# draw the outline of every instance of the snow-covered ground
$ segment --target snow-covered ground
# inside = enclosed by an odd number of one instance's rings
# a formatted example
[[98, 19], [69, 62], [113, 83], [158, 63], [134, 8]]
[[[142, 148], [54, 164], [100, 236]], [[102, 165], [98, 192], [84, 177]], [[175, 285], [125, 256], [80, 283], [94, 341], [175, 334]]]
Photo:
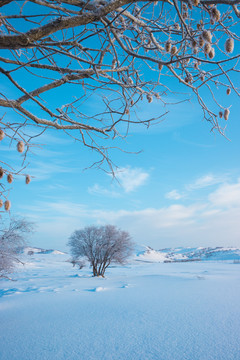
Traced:
[[0, 360], [9, 360], [129, 360], [240, 360], [240, 343], [239, 339], [240, 327], [240, 264], [235, 264], [231, 261], [208, 261], [165, 263], [139, 261], [139, 256], [125, 267], [111, 267], [106, 273], [107, 278], [92, 278], [89, 268], [78, 270], [67, 262], [69, 255], [51, 251], [46, 253], [36, 253], [32, 256], [26, 255], [27, 263], [14, 277], [18, 280], [13, 282], [5, 280], [0, 280]]

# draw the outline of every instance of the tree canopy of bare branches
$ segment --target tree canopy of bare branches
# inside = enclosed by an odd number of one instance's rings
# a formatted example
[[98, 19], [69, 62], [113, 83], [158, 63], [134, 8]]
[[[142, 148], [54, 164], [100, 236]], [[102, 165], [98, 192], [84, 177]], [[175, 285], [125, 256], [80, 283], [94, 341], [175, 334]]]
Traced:
[[[109, 151], [113, 139], [125, 137], [131, 123], [149, 124], [162, 118], [167, 111], [165, 106], [168, 102], [168, 96], [176, 97], [176, 83], [188, 99], [191, 93], [202, 107], [203, 118], [211, 124], [211, 128], [223, 134], [230, 113], [231, 101], [229, 96], [227, 107], [222, 104], [223, 92], [227, 95], [234, 91], [239, 96], [239, 85], [234, 82], [235, 74], [239, 73], [239, 0], [160, 0], [152, 1], [130, 0], [1, 0], [0, 5], [1, 10], [0, 21], [0, 71], [1, 83], [7, 84], [0, 93], [0, 106], [4, 112], [0, 121], [0, 141], [13, 143], [24, 157], [36, 138], [49, 128], [57, 129], [67, 134], [87, 147], [97, 151], [100, 157], [96, 164], [101, 167], [106, 163], [113, 169]], [[157, 115], [148, 119], [138, 118], [137, 105], [142, 100], [150, 105], [154, 100], [163, 106]], [[18, 172], [8, 164], [1, 163], [0, 178], [5, 174], [11, 176], [6, 179], [9, 183]], [[28, 184], [31, 177], [23, 172]], [[2, 195], [4, 196], [4, 182], [2, 182]]]
[[111, 263], [123, 264], [133, 251], [133, 244], [128, 233], [119, 229], [116, 226], [110, 225], [104, 226], [90, 226], [80, 230], [76, 230], [71, 236], [68, 243], [69, 244], [74, 261], [80, 257], [86, 258], [90, 263], [93, 272], [93, 276], [104, 276], [106, 270]]
[[20, 251], [23, 246], [26, 245], [26, 238], [28, 234], [32, 232], [33, 228], [33, 224], [24, 219], [18, 219], [11, 218], [7, 227], [6, 222], [2, 221], [0, 223], [0, 278], [5, 277], [7, 278], [9, 273], [10, 273], [14, 270], [16, 263], [21, 263], [20, 256]]

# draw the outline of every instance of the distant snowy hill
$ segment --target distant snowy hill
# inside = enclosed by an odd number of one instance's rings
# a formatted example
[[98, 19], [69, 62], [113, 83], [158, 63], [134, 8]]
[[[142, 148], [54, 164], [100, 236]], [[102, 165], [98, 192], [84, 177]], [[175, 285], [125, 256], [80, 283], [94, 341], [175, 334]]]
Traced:
[[54, 254], [63, 255], [66, 253], [57, 250], [51, 249], [45, 249], [33, 247], [23, 247], [25, 248], [21, 249], [21, 252], [27, 255], [40, 254]]
[[222, 247], [217, 247], [213, 248], [209, 247], [205, 248], [204, 247], [192, 248], [168, 248], [159, 250], [155, 250], [149, 247], [145, 247], [147, 248], [137, 251], [135, 259], [139, 261], [150, 262], [176, 262], [199, 261], [213, 260], [212, 261], [222, 260], [240, 261], [240, 248]]
[[[168, 248], [157, 250], [155, 250], [150, 247], [137, 245], [134, 252], [135, 254], [133, 260], [137, 261], [148, 262], [157, 262], [161, 263], [172, 262], [204, 261], [233, 261], [240, 262], [240, 248], [226, 247], [214, 247], [216, 248], [206, 247], [207, 248], [202, 247], [192, 248], [188, 247]], [[50, 254], [57, 255], [67, 255], [67, 253], [62, 252], [58, 250], [50, 249], [46, 249], [34, 247], [25, 247], [21, 249], [21, 253], [28, 255], [46, 255]]]

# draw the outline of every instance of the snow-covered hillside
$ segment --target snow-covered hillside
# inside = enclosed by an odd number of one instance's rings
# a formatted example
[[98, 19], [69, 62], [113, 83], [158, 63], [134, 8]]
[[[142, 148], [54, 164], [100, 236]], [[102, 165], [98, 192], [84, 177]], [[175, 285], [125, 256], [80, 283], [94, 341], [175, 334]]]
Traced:
[[209, 260], [216, 261], [240, 261], [240, 248], [222, 247], [217, 247], [213, 248], [209, 247], [205, 248], [204, 247], [192, 248], [179, 248], [172, 249], [170, 248], [158, 250], [158, 251], [146, 246], [146, 249], [138, 250], [136, 256], [136, 260], [140, 261], [151, 262], [177, 262], [198, 261], [202, 260], [203, 261]]
[[108, 269], [105, 278], [93, 278], [88, 267], [81, 270], [74, 268], [68, 261], [69, 255], [53, 251], [51, 252], [34, 251], [33, 255], [25, 255], [26, 264], [13, 276], [17, 281], [0, 280], [0, 360], [7, 360], [133, 360], [238, 360], [240, 352], [239, 338], [240, 322], [240, 265], [231, 262], [207, 261], [192, 262], [152, 263], [133, 260], [127, 265], [122, 267], [115, 266]]
[[29, 256], [36, 254], [60, 254], [64, 255], [65, 253], [58, 250], [50, 249], [45, 249], [33, 247], [24, 247], [20, 252], [24, 253], [26, 255], [31, 255]]

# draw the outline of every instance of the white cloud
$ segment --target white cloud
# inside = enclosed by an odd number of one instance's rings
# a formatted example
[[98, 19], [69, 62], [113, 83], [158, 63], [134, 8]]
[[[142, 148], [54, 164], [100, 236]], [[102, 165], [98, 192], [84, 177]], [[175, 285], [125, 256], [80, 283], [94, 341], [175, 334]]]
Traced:
[[226, 182], [227, 177], [228, 176], [224, 175], [219, 176], [211, 174], [207, 174], [197, 179], [196, 180], [194, 183], [187, 185], [187, 189], [190, 190], [195, 190], [218, 184], [223, 183], [225, 180]]
[[[117, 211], [96, 209], [72, 202], [45, 202], [41, 201], [33, 205], [29, 205], [25, 207], [25, 216], [35, 220], [38, 225], [38, 234], [35, 239], [41, 237], [41, 243], [45, 246], [55, 246], [55, 244], [61, 244], [60, 249], [65, 245], [70, 234], [76, 229], [92, 224], [114, 224], [130, 232], [136, 242], [142, 242], [150, 245], [154, 245], [154, 239], [158, 239], [159, 243], [161, 239], [165, 241], [162, 236], [162, 232], [173, 232], [177, 229], [183, 229], [194, 223], [202, 206], [187, 206], [174, 205], [164, 208], [150, 208], [131, 211], [122, 209]], [[34, 212], [38, 214], [36, 218], [33, 217]]]
[[90, 194], [97, 195], [105, 196], [110, 197], [117, 198], [121, 196], [119, 193], [113, 190], [110, 190], [103, 187], [98, 184], [94, 184], [94, 186], [90, 187], [88, 187], [88, 191]]
[[184, 197], [185, 196], [181, 194], [176, 190], [175, 189], [165, 194], [165, 198], [172, 200], [178, 200]]
[[54, 163], [52, 160], [51, 162], [47, 161], [46, 162], [40, 161], [35, 161], [33, 165], [31, 164], [29, 165], [28, 170], [28, 171], [34, 179], [35, 181], [46, 180], [57, 174], [70, 173], [77, 173], [78, 169], [74, 168], [70, 168], [69, 166], [64, 166], [64, 163], [60, 164]]
[[144, 232], [147, 230], [149, 236], [153, 230], [160, 229], [164, 229], [176, 226], [176, 225], [185, 226], [188, 224], [193, 222], [196, 215], [201, 208], [201, 206], [192, 206], [172, 205], [172, 206], [161, 208], [149, 208], [137, 211], [131, 211], [118, 213], [118, 217], [116, 220], [123, 222], [123, 221], [134, 226], [135, 223], [137, 229], [138, 228], [145, 229]]
[[140, 168], [134, 168], [126, 167], [124, 168], [119, 168], [116, 172], [116, 177], [119, 182], [122, 186], [125, 192], [128, 193], [134, 191], [139, 187], [145, 184], [148, 178], [149, 178], [149, 174], [142, 169]]
[[[119, 190], [119, 185], [125, 193], [129, 193], [136, 190], [141, 186], [144, 185], [149, 177], [149, 174], [145, 171], [143, 169], [139, 168], [123, 167], [125, 168], [119, 168], [115, 171], [115, 175], [116, 181], [112, 184], [111, 184], [110, 188], [106, 188], [96, 183], [92, 187], [88, 187], [88, 193], [95, 195], [100, 195], [109, 197], [118, 198], [122, 196]], [[113, 175], [108, 174], [111, 176]]]
[[68, 201], [61, 201], [39, 202], [32, 205], [24, 206], [25, 214], [30, 213], [30, 216], [37, 214], [36, 220], [39, 225], [39, 234], [50, 247], [49, 242], [55, 242], [65, 245], [70, 234], [76, 229], [92, 224], [105, 224], [109, 223], [114, 224], [125, 230], [129, 231], [134, 241], [157, 248], [180, 246], [240, 246], [239, 231], [240, 207], [240, 178], [237, 182], [230, 184], [222, 184], [207, 197], [205, 202], [201, 203], [194, 201], [189, 205], [183, 205], [175, 204], [170, 206], [154, 208], [145, 208], [136, 210], [120, 209], [115, 211], [107, 209], [92, 207]]
[[218, 189], [211, 194], [209, 195], [209, 199], [212, 204], [217, 207], [239, 207], [240, 209], [240, 179], [238, 179], [238, 182], [234, 184], [225, 184], [221, 185]]
[[22, 209], [29, 212], [37, 212], [39, 213], [39, 217], [48, 218], [46, 219], [54, 218], [57, 216], [75, 217], [79, 217], [85, 215], [83, 214], [87, 214], [86, 209], [87, 211], [87, 207], [84, 205], [68, 201], [37, 201], [35, 204], [31, 205], [22, 205]]

